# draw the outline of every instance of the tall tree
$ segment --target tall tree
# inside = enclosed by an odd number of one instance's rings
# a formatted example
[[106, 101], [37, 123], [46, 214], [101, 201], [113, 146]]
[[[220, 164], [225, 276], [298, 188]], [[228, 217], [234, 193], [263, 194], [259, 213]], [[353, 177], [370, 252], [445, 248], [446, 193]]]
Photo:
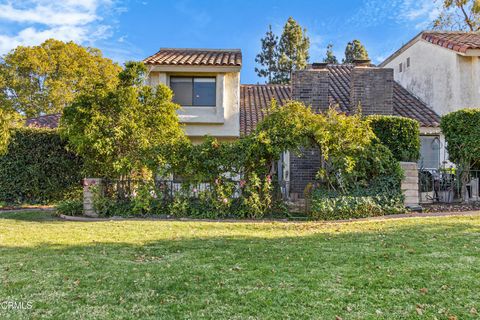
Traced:
[[279, 56], [278, 65], [278, 71], [273, 80], [274, 82], [283, 83], [288, 83], [290, 80], [291, 72], [295, 70], [300, 70], [306, 68], [309, 57], [309, 52], [310, 42], [309, 38], [306, 34], [307, 30], [302, 28], [292, 17], [289, 17], [283, 29], [283, 32], [280, 38], [278, 49]]
[[443, 0], [442, 9], [438, 17], [433, 22], [433, 28], [437, 30], [444, 30], [475, 31], [480, 31], [480, 0]]
[[333, 43], [332, 45], [331, 43], [327, 45], [326, 56], [323, 60], [323, 62], [331, 64], [338, 64], [338, 61], [333, 51]]
[[255, 67], [255, 71], [259, 77], [263, 77], [267, 78], [268, 83], [272, 83], [272, 81], [277, 71], [278, 53], [277, 54], [278, 37], [274, 34], [272, 30], [271, 25], [269, 25], [269, 29], [266, 33], [264, 38], [261, 39], [262, 48], [260, 53], [256, 55], [255, 62], [260, 64], [260, 68]]
[[358, 40], [353, 40], [347, 44], [345, 51], [345, 57], [342, 61], [342, 63], [352, 63], [355, 61], [353, 60], [369, 59], [367, 50], [366, 49], [362, 43]]
[[29, 117], [45, 114], [62, 112], [63, 108], [72, 102], [76, 96], [83, 92], [94, 89], [99, 83], [111, 88], [115, 86], [118, 81], [117, 75], [121, 71], [121, 67], [109, 59], [103, 57], [100, 50], [93, 48], [86, 48], [71, 42], [66, 42], [50, 39], [40, 45], [30, 47], [20, 46], [4, 56], [0, 61], [0, 103], [5, 105], [23, 115]]
[[105, 86], [99, 87], [95, 90], [79, 95], [74, 102], [66, 107], [60, 123], [61, 134], [66, 137], [76, 152], [84, 158], [86, 174], [99, 177], [122, 178], [130, 177], [149, 168], [151, 172], [165, 166], [174, 148], [178, 142], [183, 142], [186, 138], [178, 120], [176, 110], [180, 107], [172, 102], [173, 92], [164, 85], [153, 87], [141, 84], [146, 72], [144, 64], [140, 62], [129, 62], [120, 74], [120, 84], [113, 89], [109, 89]]

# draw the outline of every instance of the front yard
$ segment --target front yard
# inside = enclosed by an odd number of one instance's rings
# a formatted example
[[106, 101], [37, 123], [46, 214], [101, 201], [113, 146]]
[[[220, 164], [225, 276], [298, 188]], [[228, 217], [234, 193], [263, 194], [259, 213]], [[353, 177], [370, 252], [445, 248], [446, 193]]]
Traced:
[[[387, 319], [421, 318], [456, 319], [477, 318], [480, 310], [480, 216], [406, 219], [370, 222], [357, 222], [340, 224], [263, 222], [253, 223], [178, 222], [168, 221], [66, 222], [53, 219], [46, 214], [32, 213], [1, 214], [0, 226], [0, 318], [66, 318], [95, 319], [103, 318], [220, 319], [277, 319], [281, 318], [358, 319], [372, 318]], [[4, 308], [3, 301], [32, 302], [32, 309], [16, 310]]]

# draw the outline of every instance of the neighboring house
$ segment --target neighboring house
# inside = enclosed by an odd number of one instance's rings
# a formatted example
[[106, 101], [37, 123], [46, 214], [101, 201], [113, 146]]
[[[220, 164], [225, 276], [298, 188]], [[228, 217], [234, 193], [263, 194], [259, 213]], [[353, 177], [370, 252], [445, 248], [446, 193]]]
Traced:
[[[380, 114], [404, 116], [417, 120], [423, 130], [437, 130], [439, 123], [439, 116], [424, 103], [409, 92], [394, 80], [393, 69], [373, 67], [369, 61], [360, 61], [356, 64], [344, 65], [329, 65], [321, 63], [315, 63], [304, 70], [293, 72], [291, 85], [250, 84], [240, 85], [241, 54], [240, 50], [183, 49], [161, 49], [160, 51], [144, 60], [149, 70], [149, 84], [165, 83], [174, 91], [174, 101], [183, 106], [179, 113], [181, 122], [185, 124], [186, 133], [194, 143], [199, 143], [204, 135], [209, 135], [224, 141], [232, 140], [251, 133], [268, 112], [272, 98], [282, 105], [289, 100], [297, 100], [311, 106], [313, 110], [320, 112], [326, 110], [332, 105], [338, 105], [339, 110], [351, 115], [360, 104], [363, 114]], [[320, 158], [317, 150], [305, 150], [304, 155], [299, 157], [288, 153], [283, 154], [279, 174], [282, 180], [289, 182], [290, 194], [294, 197], [302, 197], [306, 185], [313, 180], [320, 166]], [[47, 122], [42, 117], [29, 120], [29, 124], [39, 126]]]
[[[394, 69], [394, 79], [424, 102], [438, 114], [441, 115], [464, 108], [480, 108], [480, 33], [466, 32], [444, 32], [426, 31], [419, 34], [381, 63], [379, 67], [390, 68]], [[445, 143], [438, 127], [436, 130], [422, 130], [422, 160], [420, 165], [427, 168], [437, 168], [449, 159], [444, 147]]]

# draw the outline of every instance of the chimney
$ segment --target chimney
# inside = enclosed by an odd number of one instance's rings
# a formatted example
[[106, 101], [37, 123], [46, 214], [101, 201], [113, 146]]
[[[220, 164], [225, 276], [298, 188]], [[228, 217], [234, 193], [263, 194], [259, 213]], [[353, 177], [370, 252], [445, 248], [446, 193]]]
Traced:
[[352, 68], [351, 76], [350, 97], [351, 109], [356, 110], [359, 105], [361, 106], [362, 114], [367, 115], [378, 114], [389, 115], [393, 115], [393, 69], [389, 68], [385, 68], [371, 67], [369, 62], [364, 61], [363, 63]]
[[324, 62], [319, 62], [315, 63], [312, 63], [311, 68], [312, 69], [318, 70], [322, 69], [326, 69], [328, 65], [328, 63]]
[[291, 84], [292, 88], [292, 100], [300, 101], [307, 106], [311, 106], [313, 111], [317, 113], [323, 111], [328, 110], [329, 106], [328, 91], [329, 93], [329, 70], [322, 64], [313, 64], [311, 68], [307, 69], [294, 71], [292, 74]]
[[371, 67], [375, 66], [371, 63], [371, 60], [367, 58], [368, 59], [355, 59], [354, 58], [353, 63], [355, 66], [364, 67]]

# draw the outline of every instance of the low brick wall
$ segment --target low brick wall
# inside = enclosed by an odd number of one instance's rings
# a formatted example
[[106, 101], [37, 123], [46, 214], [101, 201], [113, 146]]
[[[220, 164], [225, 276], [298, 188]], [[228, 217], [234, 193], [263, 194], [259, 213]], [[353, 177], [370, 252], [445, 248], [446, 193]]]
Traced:
[[96, 178], [85, 178], [83, 181], [83, 207], [84, 215], [90, 217], [98, 217], [98, 215], [94, 208], [93, 204], [95, 192], [101, 192], [102, 184], [102, 179]]
[[405, 177], [401, 184], [401, 188], [405, 197], [405, 201], [404, 202], [406, 206], [414, 207], [419, 205], [419, 188], [418, 173], [417, 164], [413, 162], [400, 162], [400, 164], [405, 173]]

